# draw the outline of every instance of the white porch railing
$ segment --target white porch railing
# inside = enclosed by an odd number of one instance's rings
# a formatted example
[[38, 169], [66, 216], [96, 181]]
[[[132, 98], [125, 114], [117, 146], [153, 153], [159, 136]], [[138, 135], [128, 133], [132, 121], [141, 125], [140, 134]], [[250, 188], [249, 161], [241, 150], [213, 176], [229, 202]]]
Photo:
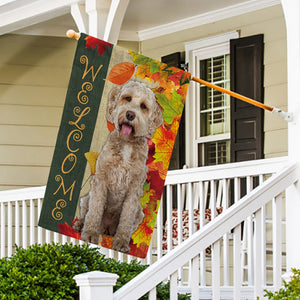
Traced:
[[[279, 170], [287, 163], [287, 158], [278, 158], [252, 161], [207, 167], [170, 171], [167, 176], [163, 203], [160, 207], [155, 230], [147, 257], [142, 263], [154, 264], [157, 260], [161, 261], [174, 247], [175, 236], [180, 248], [184, 238], [183, 221], [183, 215], [187, 213], [188, 217], [186, 230], [194, 235], [198, 226], [201, 230], [197, 234], [218, 220], [223, 219], [228, 209], [232, 209], [232, 204], [240, 203], [239, 199], [246, 194], [251, 194], [251, 190], [258, 185], [262, 185], [266, 179]], [[249, 213], [234, 230], [229, 229], [221, 236], [217, 236], [218, 241], [211, 246], [211, 255], [207, 248], [210, 244], [198, 251], [199, 260], [189, 260], [178, 268], [178, 291], [189, 291], [194, 281], [194, 271], [199, 267], [200, 271], [199, 275], [200, 299], [207, 299], [207, 295], [212, 293], [211, 285], [215, 285], [216, 276], [211, 275], [219, 269], [222, 298], [232, 299], [232, 287], [234, 286], [235, 270], [239, 265], [240, 271], [240, 289], [242, 293], [242, 299], [251, 295], [255, 281], [254, 273], [255, 263], [255, 238], [253, 213]], [[12, 255], [14, 248], [14, 244], [25, 247], [35, 243], [68, 242], [78, 243], [78, 241], [37, 227], [37, 222], [45, 187], [0, 192], [0, 257]], [[284, 200], [284, 188], [281, 188], [281, 197], [272, 200], [261, 208], [262, 221], [262, 240], [263, 266], [267, 265], [261, 272], [263, 286], [267, 285], [272, 286], [279, 281], [280, 275], [272, 270], [282, 270], [281, 265], [272, 262], [274, 256], [281, 257], [283, 251], [277, 251], [274, 245], [281, 245], [279, 249], [284, 248], [284, 237], [278, 238], [282, 230], [281, 226], [284, 221], [284, 216], [278, 208]], [[102, 248], [104, 253], [121, 261], [131, 261], [133, 257]], [[205, 208], [210, 209], [212, 222], [207, 224], [208, 216], [205, 212]], [[222, 207], [221, 219], [216, 217], [217, 207]], [[178, 221], [177, 230], [173, 230], [172, 221]], [[177, 212], [177, 218], [171, 215]], [[277, 279], [273, 280], [276, 273]], [[218, 257], [220, 250], [222, 255]], [[166, 242], [162, 243], [163, 238]]]
[[[265, 286], [264, 275], [266, 247], [265, 240], [264, 212], [265, 206], [271, 200], [273, 204], [273, 261], [273, 286], [276, 290], [281, 285], [282, 247], [282, 221], [281, 217], [282, 203], [282, 192], [297, 180], [296, 164], [290, 164], [256, 188], [209, 223], [159, 260], [116, 292], [108, 299], [121, 300], [131, 300], [138, 299], [149, 291], [149, 299], [156, 299], [156, 285], [170, 277], [170, 300], [177, 299], [178, 287], [177, 283], [178, 271], [184, 265], [190, 261], [192, 278], [189, 288], [191, 299], [221, 299], [221, 255], [220, 251], [222, 239], [229, 231], [233, 230], [233, 285], [223, 287], [228, 293], [228, 298], [222, 293], [222, 299], [243, 299], [241, 292], [241, 260], [240, 255], [242, 222], [250, 217], [254, 219], [253, 228], [254, 253], [253, 276], [253, 283], [250, 287], [252, 294], [248, 299], [262, 298]], [[202, 298], [200, 294], [202, 288], [201, 283], [201, 268], [199, 264], [203, 251], [212, 244], [212, 286], [206, 298]], [[81, 300], [97, 299], [96, 294], [90, 290], [91, 298], [87, 297], [85, 293], [81, 293]], [[77, 284], [82, 286], [82, 277], [87, 278], [90, 274], [76, 275]], [[94, 274], [98, 280], [104, 276], [109, 278], [109, 274]]]

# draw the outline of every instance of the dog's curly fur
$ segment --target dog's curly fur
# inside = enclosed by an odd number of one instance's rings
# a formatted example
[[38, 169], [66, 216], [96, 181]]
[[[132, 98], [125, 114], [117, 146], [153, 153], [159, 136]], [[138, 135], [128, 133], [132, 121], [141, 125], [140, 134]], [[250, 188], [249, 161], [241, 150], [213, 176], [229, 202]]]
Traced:
[[144, 216], [139, 198], [143, 195], [143, 186], [146, 179], [147, 169], [146, 162], [148, 155], [148, 146], [146, 137], [151, 138], [156, 130], [163, 122], [162, 114], [151, 89], [141, 82], [130, 81], [110, 91], [106, 117], [108, 121], [114, 124], [115, 128], [109, 135], [107, 141], [97, 159], [96, 166], [96, 171], [91, 181], [91, 188], [89, 194], [80, 199], [80, 218], [74, 224], [74, 229], [81, 233], [82, 240], [98, 244], [100, 235], [106, 235], [113, 236], [113, 250], [129, 253], [130, 249], [129, 244], [131, 236], [143, 219]]

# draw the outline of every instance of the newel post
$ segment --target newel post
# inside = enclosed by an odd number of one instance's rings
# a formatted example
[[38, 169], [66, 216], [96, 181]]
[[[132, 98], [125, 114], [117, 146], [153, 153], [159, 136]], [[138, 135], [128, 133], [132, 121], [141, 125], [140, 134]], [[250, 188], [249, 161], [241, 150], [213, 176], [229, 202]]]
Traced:
[[114, 287], [119, 276], [116, 274], [109, 273], [97, 271], [93, 271], [91, 272], [76, 275], [74, 278], [79, 289], [80, 294], [79, 297], [80, 300], [97, 300], [102, 299], [109, 300], [113, 300], [113, 285]]
[[[299, 136], [300, 132], [300, 105], [299, 94], [300, 72], [300, 4], [299, 0], [281, 0], [285, 18], [287, 34], [287, 50], [288, 104], [288, 111], [293, 113], [293, 121], [288, 124], [288, 153], [290, 161], [297, 162], [300, 167], [300, 140]], [[291, 268], [300, 268], [300, 235], [299, 231], [300, 225], [300, 219], [299, 215], [300, 207], [300, 174], [298, 174], [298, 182], [288, 189], [286, 195], [286, 240], [287, 262], [287, 271], [289, 272]]]

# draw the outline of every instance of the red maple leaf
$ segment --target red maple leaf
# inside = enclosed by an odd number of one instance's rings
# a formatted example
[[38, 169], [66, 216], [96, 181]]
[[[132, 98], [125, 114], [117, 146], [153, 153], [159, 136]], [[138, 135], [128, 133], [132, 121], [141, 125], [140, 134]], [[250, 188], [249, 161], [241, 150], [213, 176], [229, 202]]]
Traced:
[[181, 77], [183, 76], [181, 75], [185, 72], [183, 70], [179, 70], [179, 71], [169, 76], [169, 80], [171, 80], [177, 85], [179, 85]]
[[106, 50], [107, 45], [110, 49], [112, 46], [112, 44], [106, 42], [99, 39], [95, 38], [91, 36], [88, 36], [85, 38], [86, 42], [86, 47], [87, 49], [92, 48], [93, 50], [97, 48], [97, 51], [100, 57]]
[[[59, 228], [59, 232], [58, 233], [66, 235], [73, 238], [79, 239], [81, 238], [81, 234], [75, 231], [69, 224], [65, 222], [66, 223], [62, 223], [58, 224]], [[72, 221], [75, 222], [75, 221], [76, 220]]]

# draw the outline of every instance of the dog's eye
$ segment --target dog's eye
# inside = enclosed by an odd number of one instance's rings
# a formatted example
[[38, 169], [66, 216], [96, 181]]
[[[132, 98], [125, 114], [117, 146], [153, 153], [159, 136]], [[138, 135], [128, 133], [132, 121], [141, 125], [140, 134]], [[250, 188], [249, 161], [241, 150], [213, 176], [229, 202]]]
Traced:
[[147, 109], [147, 107], [143, 102], [140, 106], [142, 110], [143, 108], [143, 110], [146, 109]]
[[129, 102], [132, 100], [131, 96], [125, 96], [124, 99]]

